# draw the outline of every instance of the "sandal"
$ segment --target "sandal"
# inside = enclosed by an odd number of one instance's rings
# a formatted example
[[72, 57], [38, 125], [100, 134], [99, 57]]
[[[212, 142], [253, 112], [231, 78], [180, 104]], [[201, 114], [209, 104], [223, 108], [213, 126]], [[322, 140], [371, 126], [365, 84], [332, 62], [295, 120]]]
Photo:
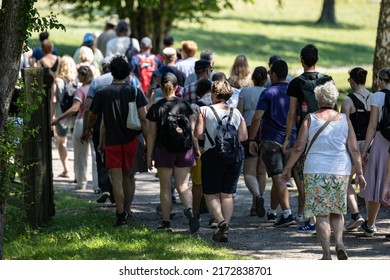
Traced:
[[62, 173], [58, 175], [58, 177], [65, 178], [69, 178], [69, 175], [67, 171], [63, 171]]

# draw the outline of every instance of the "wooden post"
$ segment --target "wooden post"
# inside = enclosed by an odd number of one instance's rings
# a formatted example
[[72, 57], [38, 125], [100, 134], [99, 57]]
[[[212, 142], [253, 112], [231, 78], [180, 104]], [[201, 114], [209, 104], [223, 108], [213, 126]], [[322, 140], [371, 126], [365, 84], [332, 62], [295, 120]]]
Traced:
[[[51, 137], [50, 114], [50, 95], [46, 93], [43, 96], [42, 92], [44, 89], [43, 80], [44, 68], [24, 68], [23, 73], [27, 101], [37, 103], [38, 108], [31, 117], [30, 123], [24, 124], [31, 128], [39, 130], [37, 134], [28, 138], [23, 147], [23, 165], [30, 167], [26, 170], [22, 177], [25, 193], [25, 205], [29, 222], [33, 226], [41, 226], [49, 223], [49, 218], [55, 215], [55, 211], [52, 172]], [[37, 96], [42, 96], [42, 102], [38, 103]]]

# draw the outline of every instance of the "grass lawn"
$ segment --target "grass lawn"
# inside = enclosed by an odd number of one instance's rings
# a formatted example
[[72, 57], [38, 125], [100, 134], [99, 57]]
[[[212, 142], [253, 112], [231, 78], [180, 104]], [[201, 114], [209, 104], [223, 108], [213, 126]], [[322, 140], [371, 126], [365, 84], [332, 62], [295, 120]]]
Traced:
[[229, 250], [203, 239], [185, 234], [175, 234], [149, 229], [141, 224], [129, 223], [128, 228], [112, 228], [112, 212], [104, 210], [104, 208], [95, 208], [89, 203], [81, 200], [70, 193], [55, 191], [56, 214], [50, 222], [49, 226], [37, 229], [33, 229], [25, 224], [25, 215], [21, 209], [8, 205], [6, 209], [6, 223], [4, 243], [4, 259], [9, 260], [242, 260], [246, 258], [232, 254]]
[[[179, 47], [182, 40], [191, 39], [197, 42], [199, 50], [210, 49], [216, 53], [216, 70], [223, 71], [228, 75], [236, 55], [245, 54], [248, 58], [251, 69], [261, 65], [266, 66], [269, 56], [273, 54], [280, 54], [288, 64], [292, 75], [298, 75], [302, 69], [299, 59], [299, 53], [302, 47], [309, 43], [313, 43], [319, 48], [320, 54], [319, 69], [331, 75], [341, 91], [347, 91], [349, 86], [347, 82], [348, 70], [356, 66], [365, 67], [369, 72], [367, 86], [371, 88], [372, 76], [372, 68], [379, 11], [379, 1], [355, 0], [336, 0], [336, 15], [338, 22], [337, 26], [320, 25], [314, 24], [320, 15], [322, 7], [322, 1], [303, 0], [285, 0], [283, 8], [279, 8], [276, 0], [256, 0], [252, 3], [234, 0], [234, 10], [223, 11], [212, 18], [204, 20], [204, 24], [180, 22], [172, 32], [175, 39], [175, 46]], [[62, 14], [66, 7], [59, 9], [54, 9], [53, 13], [60, 13], [59, 19], [66, 27], [67, 31], [50, 30], [50, 39], [55, 43], [61, 54], [67, 53], [73, 55], [74, 50], [81, 44], [83, 36], [86, 32], [101, 32], [106, 18], [99, 17], [92, 24], [83, 19], [74, 19]], [[48, 10], [44, 0], [39, 0], [37, 6], [42, 15], [48, 14]], [[37, 35], [36, 33], [30, 45], [35, 47]]]

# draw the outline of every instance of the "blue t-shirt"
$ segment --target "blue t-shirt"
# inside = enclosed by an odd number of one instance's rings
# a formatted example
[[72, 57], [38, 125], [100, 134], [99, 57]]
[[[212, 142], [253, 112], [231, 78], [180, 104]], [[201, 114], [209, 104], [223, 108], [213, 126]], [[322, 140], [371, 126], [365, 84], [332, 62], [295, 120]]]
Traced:
[[[287, 91], [288, 83], [282, 83], [275, 83], [269, 88], [265, 90], [261, 95], [258, 102], [256, 110], [262, 110], [265, 112], [262, 119], [261, 130], [261, 140], [274, 141], [283, 144], [285, 140], [286, 132], [286, 126], [287, 114], [289, 110], [290, 100], [286, 93]], [[290, 144], [293, 145], [296, 139], [296, 129], [294, 126], [290, 139]]]

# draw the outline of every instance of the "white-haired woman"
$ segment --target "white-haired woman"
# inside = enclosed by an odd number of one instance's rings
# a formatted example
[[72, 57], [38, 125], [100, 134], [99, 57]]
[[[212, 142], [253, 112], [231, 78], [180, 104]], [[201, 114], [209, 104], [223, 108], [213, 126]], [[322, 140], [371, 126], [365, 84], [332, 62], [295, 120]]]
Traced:
[[[283, 172], [282, 176], [287, 180], [291, 177], [291, 170], [294, 164], [305, 149], [306, 144], [313, 142], [311, 148], [306, 153], [307, 157], [304, 166], [305, 198], [304, 216], [309, 217], [315, 216], [317, 220], [316, 231], [323, 253], [322, 260], [331, 260], [330, 239], [332, 229], [336, 245], [337, 258], [344, 261], [348, 258], [343, 242], [344, 216], [347, 211], [347, 190], [352, 163], [356, 168], [356, 181], [362, 189], [366, 184], [363, 174], [361, 158], [355, 134], [351, 123], [345, 114], [340, 114], [332, 109], [336, 103], [339, 94], [335, 84], [331, 81], [315, 88], [314, 92], [320, 109], [304, 118], [296, 143]], [[313, 138], [317, 133], [318, 137], [313, 141]], [[319, 131], [324, 124], [324, 128], [320, 133]]]

